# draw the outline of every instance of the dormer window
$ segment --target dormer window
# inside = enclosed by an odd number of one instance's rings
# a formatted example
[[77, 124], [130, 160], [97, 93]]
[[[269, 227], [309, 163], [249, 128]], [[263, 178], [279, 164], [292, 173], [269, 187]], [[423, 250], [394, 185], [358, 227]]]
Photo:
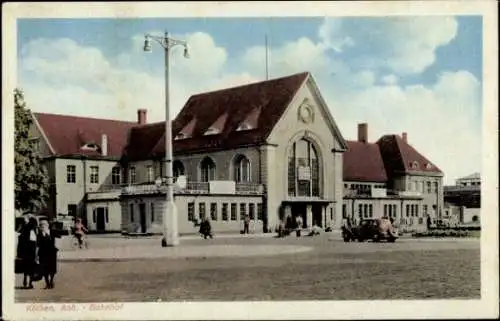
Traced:
[[416, 161], [412, 161], [410, 165], [411, 169], [418, 169], [419, 167], [419, 163]]
[[425, 168], [429, 170], [432, 169], [432, 165], [429, 163], [427, 163], [425, 167]]
[[96, 151], [100, 148], [99, 147], [97, 144], [93, 143], [88, 143], [84, 144], [81, 148], [83, 150]]
[[241, 131], [250, 130], [253, 128], [248, 124], [246, 123], [242, 123], [237, 129], [237, 131]]
[[215, 135], [220, 133], [220, 131], [218, 129], [211, 127], [209, 128], [208, 128], [206, 132], [205, 131], [204, 135]]
[[179, 134], [175, 136], [174, 140], [182, 140], [188, 138], [187, 135], [186, 135], [183, 133], [179, 133]]

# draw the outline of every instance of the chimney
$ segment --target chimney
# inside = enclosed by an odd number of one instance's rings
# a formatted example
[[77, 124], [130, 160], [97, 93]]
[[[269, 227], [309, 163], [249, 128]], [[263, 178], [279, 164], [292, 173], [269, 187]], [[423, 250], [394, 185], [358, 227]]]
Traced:
[[362, 123], [358, 124], [358, 141], [360, 142], [367, 143], [368, 141], [368, 124], [366, 123]]
[[107, 156], [108, 152], [108, 145], [107, 136], [106, 134], [102, 134], [101, 139], [101, 155], [103, 156]]
[[402, 134], [402, 139], [406, 144], [408, 142], [407, 138], [407, 134], [408, 133], [404, 132]]
[[138, 119], [137, 121], [139, 125], [143, 125], [147, 123], [147, 109], [138, 109]]

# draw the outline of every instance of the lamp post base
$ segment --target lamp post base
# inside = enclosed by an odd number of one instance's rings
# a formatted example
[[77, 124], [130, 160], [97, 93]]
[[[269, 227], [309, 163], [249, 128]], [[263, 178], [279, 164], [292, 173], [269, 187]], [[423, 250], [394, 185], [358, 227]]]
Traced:
[[173, 201], [167, 201], [163, 215], [163, 237], [161, 243], [162, 247], [170, 247], [179, 245], [179, 237], [177, 221], [177, 207]]

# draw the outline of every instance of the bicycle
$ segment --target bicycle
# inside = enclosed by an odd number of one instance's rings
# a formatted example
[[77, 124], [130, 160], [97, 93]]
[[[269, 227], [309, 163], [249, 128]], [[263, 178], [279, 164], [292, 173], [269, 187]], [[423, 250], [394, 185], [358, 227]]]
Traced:
[[81, 246], [77, 236], [74, 234], [73, 233], [72, 240], [72, 248], [75, 249], [88, 249], [89, 245], [88, 239], [87, 239], [86, 235], [82, 235]]

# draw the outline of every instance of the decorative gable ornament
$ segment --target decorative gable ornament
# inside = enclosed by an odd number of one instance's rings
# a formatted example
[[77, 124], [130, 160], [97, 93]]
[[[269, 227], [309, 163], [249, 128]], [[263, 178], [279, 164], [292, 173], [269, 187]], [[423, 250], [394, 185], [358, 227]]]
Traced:
[[314, 120], [314, 111], [312, 106], [307, 98], [306, 98], [299, 107], [298, 113], [298, 117], [300, 121], [307, 124], [313, 122]]

